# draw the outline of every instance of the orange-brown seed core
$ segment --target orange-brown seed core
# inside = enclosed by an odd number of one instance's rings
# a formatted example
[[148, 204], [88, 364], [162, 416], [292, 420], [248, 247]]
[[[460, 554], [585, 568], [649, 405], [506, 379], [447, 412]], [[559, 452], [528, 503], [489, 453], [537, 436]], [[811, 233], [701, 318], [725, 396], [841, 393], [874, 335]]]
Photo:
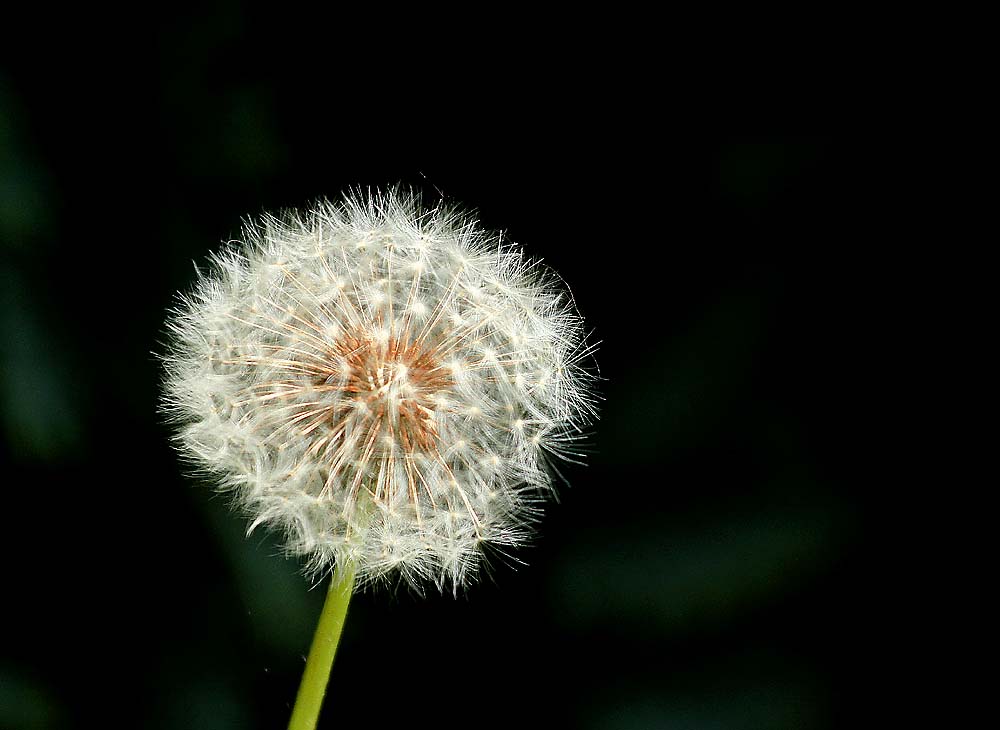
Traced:
[[391, 337], [385, 342], [345, 333], [330, 348], [331, 361], [339, 364], [333, 372], [315, 384], [319, 390], [331, 388], [341, 391], [345, 396], [341, 407], [330, 412], [331, 428], [340, 430], [347, 418], [354, 418], [354, 428], [361, 426], [365, 432], [362, 442], [375, 451], [383, 451], [389, 443], [397, 444], [407, 453], [432, 451], [439, 433], [435, 415], [438, 395], [449, 388], [454, 382], [435, 356], [433, 347], [424, 347], [400, 338]]

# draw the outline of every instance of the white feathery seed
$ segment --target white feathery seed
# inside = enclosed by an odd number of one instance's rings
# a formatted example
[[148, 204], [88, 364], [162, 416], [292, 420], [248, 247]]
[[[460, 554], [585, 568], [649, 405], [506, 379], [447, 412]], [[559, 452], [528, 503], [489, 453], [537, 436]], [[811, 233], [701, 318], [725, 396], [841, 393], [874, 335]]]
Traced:
[[337, 203], [321, 202], [308, 211], [264, 218], [247, 226], [242, 243], [231, 243], [212, 256], [212, 265], [170, 315], [163, 408], [176, 427], [176, 442], [183, 456], [212, 475], [251, 519], [249, 530], [266, 523], [283, 530], [290, 553], [307, 557], [308, 568], [318, 574], [350, 561], [362, 583], [400, 575], [419, 591], [426, 582], [455, 591], [475, 577], [487, 545], [503, 550], [525, 542], [551, 489], [551, 457], [577, 459], [576, 443], [595, 415], [594, 375], [587, 365], [593, 353], [572, 297], [555, 274], [454, 207], [423, 208], [415, 195], [395, 191], [349, 195]]

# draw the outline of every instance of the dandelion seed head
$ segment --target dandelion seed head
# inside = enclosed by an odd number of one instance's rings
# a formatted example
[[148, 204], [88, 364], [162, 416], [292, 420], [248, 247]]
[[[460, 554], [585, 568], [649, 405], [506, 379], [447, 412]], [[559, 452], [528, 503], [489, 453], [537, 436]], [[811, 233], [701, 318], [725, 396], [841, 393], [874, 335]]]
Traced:
[[552, 489], [550, 458], [578, 458], [576, 443], [596, 413], [592, 371], [585, 364], [593, 354], [579, 313], [558, 277], [459, 210], [441, 205], [425, 209], [415, 196], [397, 191], [353, 195], [281, 217], [267, 216], [247, 225], [242, 242], [231, 243], [212, 256], [212, 265], [170, 314], [163, 409], [176, 427], [176, 445], [192, 464], [211, 474], [250, 518], [250, 530], [266, 524], [283, 531], [289, 552], [306, 557], [309, 569], [320, 574], [349, 561], [363, 584], [399, 574], [419, 591], [426, 583], [454, 591], [477, 576], [487, 545], [502, 551], [522, 544], [531, 534], [545, 494]]

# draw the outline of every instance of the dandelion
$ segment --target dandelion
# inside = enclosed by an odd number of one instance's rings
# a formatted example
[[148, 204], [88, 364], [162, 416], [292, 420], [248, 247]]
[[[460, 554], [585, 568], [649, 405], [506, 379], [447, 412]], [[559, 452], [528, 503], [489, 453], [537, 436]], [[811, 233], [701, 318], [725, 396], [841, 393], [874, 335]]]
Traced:
[[414, 195], [392, 190], [319, 203], [308, 211], [263, 218], [247, 226], [243, 243], [231, 243], [213, 256], [211, 268], [173, 311], [167, 325], [173, 339], [166, 355], [165, 411], [177, 427], [175, 444], [190, 462], [211, 475], [250, 519], [249, 531], [265, 523], [282, 530], [289, 553], [305, 557], [307, 569], [318, 575], [338, 570], [332, 585], [349, 599], [354, 576], [361, 585], [400, 577], [418, 591], [429, 585], [454, 592], [476, 578], [487, 550], [505, 551], [527, 541], [551, 488], [556, 459], [579, 459], [577, 441], [596, 414], [592, 374], [585, 365], [593, 351], [572, 297], [555, 274], [499, 235], [483, 230], [471, 216], [443, 204], [426, 210]]

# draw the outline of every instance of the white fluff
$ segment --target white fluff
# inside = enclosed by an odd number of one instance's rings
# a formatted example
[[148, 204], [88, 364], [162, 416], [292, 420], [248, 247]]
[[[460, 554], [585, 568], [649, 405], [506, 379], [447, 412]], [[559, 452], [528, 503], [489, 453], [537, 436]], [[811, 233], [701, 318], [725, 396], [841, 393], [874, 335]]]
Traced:
[[311, 570], [322, 572], [349, 561], [363, 582], [399, 573], [419, 590], [426, 581], [455, 590], [476, 575], [486, 544], [502, 549], [523, 543], [551, 486], [547, 455], [575, 458], [574, 443], [595, 415], [592, 373], [580, 363], [593, 354], [571, 296], [552, 271], [524, 257], [521, 250], [453, 208], [423, 209], [414, 196], [395, 191], [352, 196], [279, 218], [269, 216], [247, 228], [244, 243], [232, 243], [213, 256], [213, 267], [171, 313], [168, 324], [173, 340], [166, 356], [165, 411], [178, 427], [176, 441], [183, 454], [217, 479], [251, 518], [250, 530], [267, 522], [283, 529], [290, 552], [307, 556]]

